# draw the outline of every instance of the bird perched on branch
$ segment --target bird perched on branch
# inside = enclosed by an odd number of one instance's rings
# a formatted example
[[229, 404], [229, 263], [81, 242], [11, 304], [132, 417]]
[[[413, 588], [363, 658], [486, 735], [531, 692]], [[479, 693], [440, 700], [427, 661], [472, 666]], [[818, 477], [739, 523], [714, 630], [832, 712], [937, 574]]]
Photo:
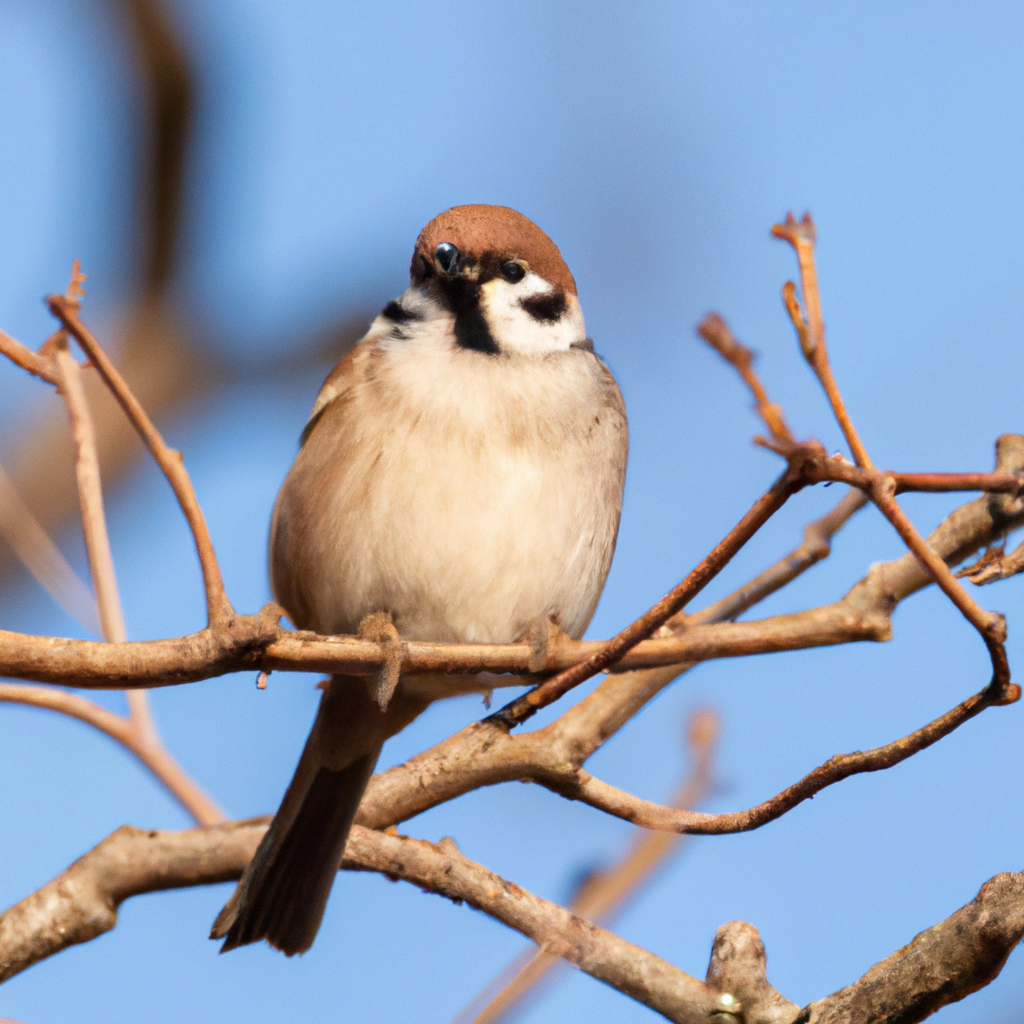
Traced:
[[[619, 388], [587, 338], [574, 279], [553, 242], [530, 220], [506, 207], [476, 205], [451, 208], [424, 227], [412, 255], [410, 288], [378, 315], [364, 339], [336, 365], [319, 391], [296, 459], [278, 495], [269, 538], [274, 595], [297, 627], [323, 634], [362, 634], [428, 641], [510, 643], [548, 621], [578, 639], [591, 620], [608, 572], [616, 540], [628, 450], [626, 416]], [[379, 677], [335, 676], [326, 683], [314, 725], [278, 813], [211, 932], [225, 950], [263, 939], [289, 955], [309, 949], [317, 932], [352, 822], [385, 740], [411, 722], [437, 694], [383, 669]]]

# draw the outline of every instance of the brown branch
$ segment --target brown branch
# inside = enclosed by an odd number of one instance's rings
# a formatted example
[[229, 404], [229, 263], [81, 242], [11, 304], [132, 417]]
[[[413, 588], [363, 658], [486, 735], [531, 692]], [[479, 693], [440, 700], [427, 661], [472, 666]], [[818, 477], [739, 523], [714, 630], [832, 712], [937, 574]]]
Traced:
[[872, 1024], [879, 1021], [898, 1021], [902, 1024], [915, 1024], [946, 1005], [959, 1000], [990, 983], [1000, 972], [1007, 958], [1024, 935], [1024, 872], [998, 874], [984, 885], [974, 900], [940, 923], [916, 936], [909, 944], [876, 965], [852, 985], [804, 1008], [793, 1024]]
[[1001, 689], [990, 687], [964, 701], [942, 716], [920, 729], [891, 743], [867, 751], [836, 755], [795, 784], [763, 803], [746, 811], [722, 814], [705, 814], [661, 805], [641, 799], [607, 784], [580, 770], [558, 790], [561, 794], [643, 827], [687, 834], [728, 834], [756, 829], [778, 818], [805, 800], [852, 775], [888, 769], [930, 746], [991, 705], [1007, 702]]
[[179, 832], [146, 831], [123, 825], [48, 884], [0, 915], [0, 983], [35, 963], [73, 945], [91, 940], [115, 927], [119, 905], [130, 896], [169, 889], [196, 886], [238, 879], [266, 828], [266, 819], [221, 824]]
[[[92, 573], [102, 630], [108, 642], [123, 644], [127, 639], [107, 530], [93, 426], [78, 364], [68, 350], [66, 338], [58, 337], [54, 346], [53, 363], [68, 410], [76, 453], [75, 466], [88, 559]], [[164, 748], [153, 721], [145, 691], [128, 692], [129, 716], [124, 719], [81, 697], [35, 687], [23, 687], [0, 684], [0, 700], [32, 705], [62, 712], [94, 726], [123, 745], [134, 754], [202, 825], [224, 820], [223, 814]], [[68, 295], [80, 292], [80, 276], [76, 262]]]
[[[342, 866], [348, 869], [377, 871], [472, 906], [509, 925], [603, 981], [673, 1020], [695, 1024], [734, 1019], [752, 1024], [870, 1024], [883, 1019], [912, 1024], [993, 980], [1024, 933], [1024, 873], [997, 875], [983, 887], [976, 899], [887, 958], [850, 986], [800, 1010], [771, 987], [765, 976], [765, 951], [755, 928], [742, 922], [730, 922], [717, 930], [706, 980], [702, 983], [650, 953], [503, 879], [461, 855], [449, 839], [435, 844], [356, 827], [352, 831]], [[267, 826], [264, 818], [176, 832], [144, 831], [124, 825], [47, 885], [0, 916], [0, 981], [73, 944], [88, 941], [115, 926], [119, 905], [131, 895], [237, 879]]]
[[577, 916], [562, 907], [531, 894], [461, 855], [450, 839], [436, 845], [423, 841], [354, 827], [342, 863], [343, 868], [376, 871], [399, 878], [457, 902], [463, 901], [514, 929], [591, 975], [672, 1020], [689, 1024], [704, 1024], [716, 1005], [716, 994], [709, 987], [658, 957]]
[[112, 362], [79, 318], [77, 303], [59, 295], [50, 295], [47, 300], [49, 308], [80, 345], [119, 403], [171, 485], [191, 531], [202, 568], [206, 594], [208, 619], [212, 623], [224, 621], [232, 616], [233, 612], [225, 592], [222, 578], [205, 521], [180, 454], [170, 450]]
[[[682, 664], [608, 676], [593, 692], [545, 728], [512, 738], [500, 727], [486, 721], [472, 724], [429, 750], [374, 777], [360, 806], [359, 822], [374, 828], [391, 826], [471, 790], [507, 781], [530, 780], [558, 791], [576, 784], [577, 770], [592, 753], [684, 669], [698, 661], [725, 653], [712, 642], [717, 634], [751, 630], [735, 649], [796, 649], [817, 642], [839, 643], [859, 639], [887, 639], [891, 633], [891, 615], [901, 601], [934, 581], [929, 572], [910, 551], [897, 560], [876, 565], [837, 604], [754, 623], [727, 623], [687, 628], [677, 639], [647, 641], [649, 645], [678, 642]], [[1024, 524], [1024, 510], [1015, 509], [1007, 516], [985, 496], [956, 509], [927, 539], [930, 547], [953, 565], [1007, 530]], [[1000, 463], [1009, 446], [1000, 445]], [[695, 635], [705, 639], [693, 644]]]
[[[103, 637], [107, 642], [124, 643], [127, 637], [105, 517], [101, 482], [94, 427], [82, 381], [80, 368], [68, 349], [66, 337], [63, 332], [54, 349], [54, 363], [57, 369], [71, 424], [71, 432], [76, 454], [75, 469], [80, 500], [81, 518]], [[128, 691], [127, 696], [130, 718], [143, 744], [154, 748], [162, 747], [144, 691]], [[68, 294], [73, 300], [81, 289], [79, 264], [76, 259]], [[204, 816], [198, 816], [197, 821], [204, 822]], [[219, 815], [211, 820], [223, 820]]]
[[0, 354], [9, 359], [21, 368], [51, 384], [57, 384], [57, 380], [52, 363], [33, 350], [0, 330]]
[[[275, 624], [278, 611], [271, 606], [258, 616], [237, 616], [218, 626], [179, 638], [114, 645], [36, 636], [0, 630], [0, 674], [33, 681], [90, 688], [131, 688], [181, 684], [240, 670], [273, 669], [365, 675], [379, 672], [384, 660], [380, 645], [353, 637], [325, 637], [282, 629]], [[893, 605], [933, 581], [929, 571], [911, 554], [876, 568], [838, 604], [754, 622], [706, 624], [687, 625], [681, 632], [641, 642], [617, 664], [620, 672], [720, 658], [866, 640], [887, 640], [891, 631], [889, 616]], [[407, 641], [403, 643], [402, 675], [528, 673], [535, 664], [530, 644], [490, 645], [436, 644]], [[1024, 524], [1024, 503], [1017, 498], [1006, 508], [994, 496], [978, 498], [954, 511], [928, 539], [928, 546], [952, 566]], [[605, 643], [563, 639], [549, 649], [544, 671], [558, 672], [600, 651]], [[453, 692], [468, 692], [502, 684], [501, 677], [450, 683]]]
[[1024, 542], [1009, 555], [1005, 555], [1004, 548], [990, 550], [998, 551], [996, 557], [986, 559], [983, 563], [957, 574], [958, 579], [963, 575], [973, 584], [979, 586], [1009, 578], [1024, 571]]
[[[932, 573], [939, 587], [980, 634], [989, 652], [993, 667], [992, 688], [1003, 692], [997, 702], [1008, 702], [1020, 698], [1020, 687], [1011, 687], [1009, 666], [1004, 645], [1006, 637], [1005, 617], [982, 610], [952, 574], [943, 560], [930, 549], [895, 499], [898, 482], [892, 475], [876, 472], [848, 414], [832, 372], [827, 352], [814, 257], [815, 228], [809, 213], [798, 223], [790, 212], [783, 224], [773, 225], [772, 234], [790, 243], [797, 255], [807, 316], [804, 320], [791, 283], [784, 289], [784, 300], [796, 328], [804, 355], [822, 384], [860, 470], [860, 485], [883, 513], [908, 547]], [[914, 479], [904, 476], [904, 486], [924, 485], [931, 489], [948, 489], [953, 482], [954, 475], [923, 474]], [[1016, 496], [1021, 489], [1019, 484], [1012, 492]]]
[[[633, 897], [670, 855], [678, 850], [684, 837], [666, 832], [640, 830], [619, 862], [612, 866], [589, 874], [570, 899], [567, 907], [572, 913], [600, 924], [606, 923], [612, 914], [620, 910], [626, 901]], [[559, 959], [554, 953], [540, 949], [520, 956], [463, 1010], [452, 1023], [493, 1024], [509, 1016], [548, 975]], [[713, 788], [713, 758], [718, 729], [717, 718], [711, 710], [696, 711], [690, 718], [687, 735], [693, 766], [672, 803], [677, 808], [691, 808], [699, 804]], [[475, 1009], [484, 999], [488, 1000], [478, 1014]]]
[[[267, 826], [264, 818], [180, 832], [146, 832], [124, 825], [46, 886], [0, 916], [0, 982], [70, 945], [90, 940], [115, 926], [120, 902], [132, 895], [172, 888], [209, 884], [238, 878]], [[505, 880], [462, 856], [449, 839], [438, 845], [355, 827], [350, 835], [342, 865], [349, 870], [371, 870], [402, 879], [458, 902], [464, 901], [521, 932], [545, 948], [554, 949], [578, 967], [676, 1021], [698, 1024], [715, 1008], [716, 996], [706, 985], [646, 951]]]
[[803, 544], [733, 593], [693, 615], [687, 617], [681, 613], [667, 623], [671, 626], [676, 624], [689, 626], [733, 620], [766, 597], [787, 585], [809, 568], [829, 555], [831, 540], [853, 515], [867, 504], [868, 498], [860, 490], [850, 490], [830, 512], [805, 526]]
[[792, 283], [788, 283], [783, 290], [784, 301], [796, 329], [803, 353], [822, 385], [856, 462], [861, 468], [871, 468], [872, 463], [849, 417], [832, 373], [827, 355], [823, 318], [814, 257], [815, 227], [808, 212], [799, 223], [789, 212], [784, 223], [774, 225], [771, 230], [773, 236], [787, 241], [793, 248], [797, 256], [804, 302], [807, 310], [806, 322], [801, 314]]
[[756, 411], [763, 421], [773, 439], [783, 443], [795, 443], [795, 439], [785, 421], [781, 406], [770, 401], [763, 385], [753, 369], [754, 352], [735, 339], [724, 319], [718, 313], [711, 313], [696, 328], [697, 334], [702, 338], [735, 368], [753, 395]]
[[77, 694], [53, 688], [0, 682], [0, 702], [19, 704], [54, 711], [86, 723], [122, 745], [164, 786], [199, 824], [215, 824], [224, 820], [224, 813], [183, 770], [157, 739], [154, 744], [139, 727], [137, 719], [121, 716]]
[[873, 489], [872, 497], [874, 502], [890, 522], [910, 550], [927, 568], [940, 588], [963, 615], [980, 634], [988, 649], [993, 664], [993, 676], [990, 686], [999, 693], [1000, 702], [1009, 702], [1020, 698], [1020, 687], [1010, 683], [1010, 672], [1004, 645], [1006, 637], [1005, 616], [985, 611], [976, 603], [953, 575], [943, 559], [929, 547], [894, 498], [895, 483], [890, 477], [879, 481]]
[[892, 472], [888, 474], [895, 480], [897, 494], [905, 492], [927, 492], [934, 493], [978, 490], [993, 493], [1003, 493], [1016, 496], [1024, 492], [1024, 481], [1009, 473], [998, 472], [988, 473], [898, 473]]
[[54, 359], [69, 416], [73, 441], [76, 452], [75, 467], [86, 548], [103, 635], [109, 643], [124, 643], [127, 639], [104, 512], [102, 490], [92, 422], [82, 384], [80, 368], [68, 349], [65, 340], [55, 348]]

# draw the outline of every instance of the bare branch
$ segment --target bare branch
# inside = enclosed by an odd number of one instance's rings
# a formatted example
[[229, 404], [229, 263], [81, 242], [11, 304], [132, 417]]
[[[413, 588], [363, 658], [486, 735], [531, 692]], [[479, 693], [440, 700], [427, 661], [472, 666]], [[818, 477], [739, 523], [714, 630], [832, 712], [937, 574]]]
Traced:
[[[81, 506], [81, 517], [103, 633], [108, 642], [123, 644], [127, 638], [105, 518], [94, 430], [78, 364], [69, 351], [65, 337], [59, 337], [54, 347], [54, 363], [68, 410], [76, 453], [75, 467]], [[82, 706], [91, 703], [77, 697], [77, 710], [67, 712], [81, 720], [90, 722], [126, 746], [168, 789], [201, 824], [223, 821], [223, 814], [164, 748], [152, 717], [145, 691], [128, 691], [129, 717], [122, 728], [114, 729], [104, 709], [94, 706], [87, 715]], [[80, 271], [76, 260], [68, 293], [69, 301], [74, 301], [82, 292]], [[45, 706], [38, 698], [26, 701], [26, 691], [21, 692], [21, 702], [63, 710], [57, 701]], [[68, 707], [73, 695], [64, 695]], [[8, 692], [7, 699], [19, 699]]]
[[0, 355], [5, 356], [21, 368], [51, 384], [57, 384], [57, 379], [53, 367], [49, 361], [31, 349], [0, 330]]
[[[429, 750], [374, 777], [361, 804], [358, 821], [377, 828], [396, 824], [473, 789], [506, 781], [529, 779], [560, 792], [578, 785], [579, 768], [590, 755], [682, 671], [699, 661], [725, 654], [714, 638], [729, 635], [735, 642], [734, 651], [794, 649], [809, 646], [812, 640], [840, 643], [856, 639], [887, 639], [891, 633], [891, 616], [898, 603], [934, 581], [929, 572], [911, 552], [894, 561], [878, 564], [837, 604], [753, 623], [726, 623], [688, 628], [671, 640], [651, 640], [646, 644], [679, 643], [680, 664], [608, 676], [593, 692], [545, 728], [512, 738], [500, 727], [486, 720], [469, 726]], [[1011, 527], [1024, 524], [1024, 512], [1017, 510], [1009, 519], [984, 496], [957, 509], [927, 538], [930, 548], [954, 565]], [[950, 713], [957, 725], [976, 710], [976, 696]], [[942, 729], [951, 721], [947, 716], [925, 729]]]
[[806, 323], [803, 318], [791, 282], [783, 290], [784, 301], [798, 334], [804, 355], [823, 387], [856, 462], [861, 468], [872, 468], [872, 463], [848, 415], [840, 393], [835, 383], [828, 359], [819, 289], [814, 258], [815, 227], [809, 213], [799, 222], [788, 212], [785, 223], [772, 226], [772, 235], [790, 243], [797, 255], [804, 301], [807, 311]]
[[868, 503], [867, 495], [852, 488], [837, 505], [826, 515], [808, 524], [805, 528], [803, 544], [733, 593], [691, 616], [681, 614], [668, 621], [669, 627], [677, 624], [689, 626], [733, 620], [753, 606], [789, 583], [829, 554], [831, 540], [852, 516]]
[[875, 966], [852, 985], [804, 1008], [794, 1024], [873, 1024], [878, 1021], [898, 1021], [902, 1024], [916, 1024], [949, 1003], [955, 1002], [990, 983], [999, 974], [1007, 958], [1024, 935], [1024, 872], [998, 874], [984, 885], [975, 899], [945, 920], [920, 934], [910, 943]]
[[103, 636], [110, 643], [125, 643], [127, 636], [118, 590], [104, 511], [102, 492], [93, 428], [82, 383], [80, 368], [64, 342], [56, 347], [54, 359], [60, 377], [60, 388], [67, 406], [76, 453], [75, 467], [86, 548], [95, 591]]
[[1024, 481], [1010, 473], [998, 472], [990, 473], [888, 473], [896, 481], [896, 493], [913, 492], [924, 492], [935, 493], [979, 490], [991, 493], [1003, 493], [1016, 496], [1024, 492]]
[[990, 687], [966, 700], [944, 715], [918, 730], [891, 743], [867, 751], [836, 755], [795, 784], [769, 800], [746, 811], [714, 815], [667, 807], [643, 800], [607, 784], [580, 770], [558, 790], [563, 796], [581, 801], [602, 811], [644, 827], [690, 834], [725, 834], [753, 830], [781, 816], [805, 800], [852, 775], [888, 769], [930, 746], [991, 705], [1003, 702], [1002, 689]]
[[[613, 866], [590, 873], [577, 889], [568, 903], [570, 912], [602, 925], [636, 894], [671, 854], [677, 852], [684, 837], [669, 833], [640, 830], [631, 842], [624, 856]], [[453, 1023], [494, 1024], [510, 1015], [544, 979], [558, 962], [558, 956], [540, 948], [530, 956], [520, 957], [460, 1013]], [[672, 803], [673, 807], [692, 808], [702, 802], [713, 787], [713, 758], [718, 729], [717, 717], [710, 709], [703, 709], [691, 714], [687, 731], [687, 739], [693, 765]], [[474, 1011], [484, 998], [488, 1000], [478, 1014]]]
[[770, 401], [763, 385], [753, 369], [754, 352], [736, 340], [724, 319], [718, 313], [711, 313], [697, 327], [697, 333], [736, 369], [754, 397], [756, 411], [763, 421], [774, 440], [791, 445], [795, 440], [785, 420], [781, 406]]
[[214, 824], [224, 820], [224, 813], [187, 774], [157, 738], [156, 742], [147, 739], [132, 718], [123, 717], [77, 694], [54, 688], [0, 682], [0, 702], [20, 704], [54, 711], [79, 720], [99, 730], [122, 745], [139, 760], [199, 824]]
[[[239, 877], [267, 825], [264, 818], [174, 833], [140, 830], [124, 825], [50, 883], [0, 916], [0, 982], [72, 944], [85, 942], [114, 927], [120, 902], [134, 894], [231, 880]], [[717, 997], [707, 986], [659, 958], [518, 887], [462, 856], [450, 839], [438, 845], [354, 826], [341, 864], [349, 870], [369, 870], [404, 879], [457, 902], [464, 901], [503, 922], [591, 974], [673, 1020], [693, 1024], [705, 1021]]]
[[[864, 1024], [890, 1019], [912, 1024], [993, 980], [1024, 933], [1024, 873], [997, 875], [982, 888], [976, 899], [884, 960], [854, 984], [799, 1011], [766, 982], [764, 949], [755, 928], [740, 921], [723, 925], [717, 932], [706, 980], [702, 983], [653, 955], [524, 890], [463, 857], [449, 839], [436, 844], [355, 827], [345, 851], [344, 868], [375, 871], [403, 879], [458, 902], [466, 902], [519, 931], [613, 987], [640, 1000], [669, 1019], [694, 1024], [735, 1018], [751, 1024]], [[0, 916], [0, 981], [46, 957], [113, 928], [123, 899], [143, 893], [237, 879], [264, 831], [267, 819], [252, 819], [174, 833], [122, 827], [37, 892]]]
[[171, 485], [191, 530], [202, 568], [206, 592], [208, 620], [212, 623], [228, 619], [234, 614], [225, 592], [221, 575], [203, 514], [197, 500], [180, 454], [169, 449], [150, 419], [104, 351], [79, 318], [77, 304], [60, 295], [51, 295], [47, 301], [50, 309], [77, 341], [114, 395]]
[[520, 888], [461, 855], [450, 839], [436, 844], [356, 827], [349, 840], [341, 866], [350, 869], [372, 870], [400, 878], [455, 901], [463, 901], [502, 922], [601, 981], [635, 999], [673, 1021], [705, 1024], [716, 1003], [716, 995], [704, 984], [660, 958], [569, 912]]
[[130, 896], [168, 889], [210, 884], [238, 879], [266, 828], [266, 818], [198, 828], [180, 832], [147, 831], [123, 825], [44, 887], [0, 915], [0, 983], [30, 966], [72, 945], [92, 940], [115, 926], [119, 905]]

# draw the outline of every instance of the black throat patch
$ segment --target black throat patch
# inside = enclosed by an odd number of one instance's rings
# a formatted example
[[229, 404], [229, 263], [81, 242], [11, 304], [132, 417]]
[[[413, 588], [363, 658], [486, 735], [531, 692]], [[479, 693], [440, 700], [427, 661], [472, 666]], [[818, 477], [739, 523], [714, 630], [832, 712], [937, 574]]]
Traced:
[[491, 333], [486, 319], [480, 308], [480, 281], [474, 281], [464, 278], [438, 280], [445, 303], [455, 316], [454, 332], [457, 344], [461, 347], [491, 355], [499, 355], [499, 348]]

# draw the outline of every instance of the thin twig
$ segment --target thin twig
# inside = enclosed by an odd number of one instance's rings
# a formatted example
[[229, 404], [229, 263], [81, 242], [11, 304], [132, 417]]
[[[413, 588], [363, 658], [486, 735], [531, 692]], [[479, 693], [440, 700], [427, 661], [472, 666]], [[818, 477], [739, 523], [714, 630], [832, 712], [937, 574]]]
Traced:
[[50, 295], [47, 300], [48, 307], [78, 342], [109, 388], [149, 449], [154, 459], [169, 481], [190, 528], [202, 568], [206, 597], [208, 619], [211, 624], [229, 619], [234, 614], [225, 592], [222, 578], [205, 520], [182, 460], [181, 454], [169, 448], [109, 358], [78, 316], [78, 303], [60, 295]]
[[31, 349], [0, 330], [0, 355], [5, 356], [21, 368], [51, 384], [57, 384], [57, 377], [50, 362]]
[[796, 443], [794, 438], [785, 420], [781, 406], [769, 400], [766, 390], [753, 369], [754, 352], [735, 339], [724, 319], [718, 313], [711, 313], [696, 328], [697, 334], [707, 342], [728, 362], [735, 368], [752, 393], [756, 410], [775, 440], [784, 443]]
[[[643, 827], [695, 835], [728, 834], [753, 830], [775, 820], [805, 800], [852, 775], [889, 769], [932, 745], [990, 706], [1008, 702], [999, 689], [990, 687], [973, 695], [942, 716], [918, 730], [888, 744], [867, 751], [836, 755], [795, 784], [765, 802], [745, 811], [721, 814], [707, 814], [668, 807], [641, 799], [598, 780], [585, 771], [578, 771], [571, 783], [565, 783], [558, 791], [567, 798], [579, 800], [607, 813]], [[1020, 698], [1020, 688], [1010, 683], [1013, 699]]]
[[957, 578], [965, 577], [969, 579], [972, 584], [979, 586], [1002, 580], [1007, 579], [1024, 571], [1024, 542], [1009, 555], [1005, 555], [1005, 548], [990, 549], [994, 557], [984, 559], [978, 564], [956, 574]]
[[905, 492], [924, 492], [936, 493], [980, 490], [991, 493], [1004, 493], [1012, 495], [1019, 495], [1024, 492], [1024, 481], [1011, 474], [999, 472], [987, 473], [897, 473], [893, 472], [888, 474], [895, 480], [897, 494]]
[[853, 515], [869, 502], [863, 491], [851, 489], [832, 510], [822, 517], [809, 523], [805, 528], [803, 544], [733, 593], [692, 615], [678, 615], [668, 621], [669, 627], [678, 623], [687, 627], [733, 620], [770, 595], [785, 586], [829, 554], [831, 540]]
[[[66, 338], [60, 338], [54, 347], [53, 361], [68, 410], [76, 453], [75, 466], [87, 552], [95, 588], [99, 616], [104, 636], [109, 643], [124, 644], [127, 638], [106, 525], [94, 432], [78, 364], [68, 349]], [[145, 691], [128, 692], [129, 716], [127, 720], [114, 716], [124, 726], [115, 728], [107, 711], [82, 698], [71, 699], [73, 695], [64, 694], [65, 702], [42, 703], [37, 692], [18, 691], [18, 687], [5, 687], [5, 699], [63, 710], [74, 706], [73, 716], [87, 722], [87, 708], [93, 724], [131, 750], [202, 825], [223, 820], [223, 815], [167, 752], [158, 735]], [[69, 293], [80, 287], [77, 260]]]
[[[790, 212], [784, 223], [773, 225], [772, 234], [790, 243], [797, 255], [807, 316], [804, 322], [791, 283], [784, 290], [784, 299], [797, 331], [804, 354], [825, 390], [861, 474], [861, 486], [889, 521], [906, 545], [932, 573], [939, 587], [980, 634], [989, 652], [993, 668], [992, 689], [1005, 692], [1005, 703], [1019, 698], [1020, 687], [1010, 688], [1010, 672], [1004, 644], [1006, 637], [1005, 617], [982, 610], [953, 575], [943, 560], [930, 549], [895, 499], [898, 482], [893, 476], [875, 470], [848, 414], [832, 372], [826, 347], [814, 256], [815, 228], [809, 213], [798, 223]], [[957, 475], [923, 474], [914, 479], [909, 475], [904, 476], [904, 486], [949, 490]], [[976, 477], [971, 483], [978, 485], [982, 481]], [[1020, 490], [1020, 485], [1011, 492], [1016, 495]]]
[[77, 361], [72, 356], [65, 342], [57, 347], [54, 357], [60, 380], [60, 389], [67, 405], [76, 455], [75, 467], [86, 548], [103, 635], [110, 643], [125, 643], [127, 638], [106, 524], [94, 433]]
[[892, 478], [879, 482], [872, 495], [873, 500], [892, 525], [907, 546], [931, 572], [940, 588], [981, 636], [989, 652], [993, 667], [992, 688], [1005, 693], [1005, 701], [1000, 698], [999, 703], [1016, 701], [1020, 695], [1020, 687], [1010, 683], [1010, 671], [1004, 645], [1006, 634], [1005, 616], [986, 611], [978, 605], [954, 576], [947, 565], [925, 542], [893, 496], [895, 487]]
[[[125, 643], [127, 636], [106, 523], [94, 427], [82, 381], [80, 366], [69, 351], [65, 334], [54, 347], [54, 361], [69, 414], [75, 453], [75, 468], [87, 554], [94, 586], [103, 636], [110, 643]], [[129, 717], [137, 729], [141, 743], [155, 748], [162, 746], [150, 709], [147, 695], [141, 691], [127, 691]], [[69, 292], [76, 287], [80, 289], [78, 260], [76, 260]]]
[[162, 746], [155, 747], [142, 739], [134, 721], [115, 713], [77, 694], [54, 688], [0, 682], [0, 701], [44, 709], [61, 713], [90, 725], [125, 747], [178, 801], [200, 825], [216, 824], [225, 820], [223, 812], [181, 768]]
[[857, 465], [869, 469], [872, 463], [850, 419], [832, 374], [827, 355], [823, 318], [814, 257], [815, 227], [808, 212], [799, 223], [789, 212], [784, 223], [774, 225], [771, 230], [773, 235], [790, 243], [797, 255], [804, 301], [807, 311], [806, 322], [801, 315], [791, 283], [783, 291], [784, 301], [798, 334], [804, 355], [823, 387]]

